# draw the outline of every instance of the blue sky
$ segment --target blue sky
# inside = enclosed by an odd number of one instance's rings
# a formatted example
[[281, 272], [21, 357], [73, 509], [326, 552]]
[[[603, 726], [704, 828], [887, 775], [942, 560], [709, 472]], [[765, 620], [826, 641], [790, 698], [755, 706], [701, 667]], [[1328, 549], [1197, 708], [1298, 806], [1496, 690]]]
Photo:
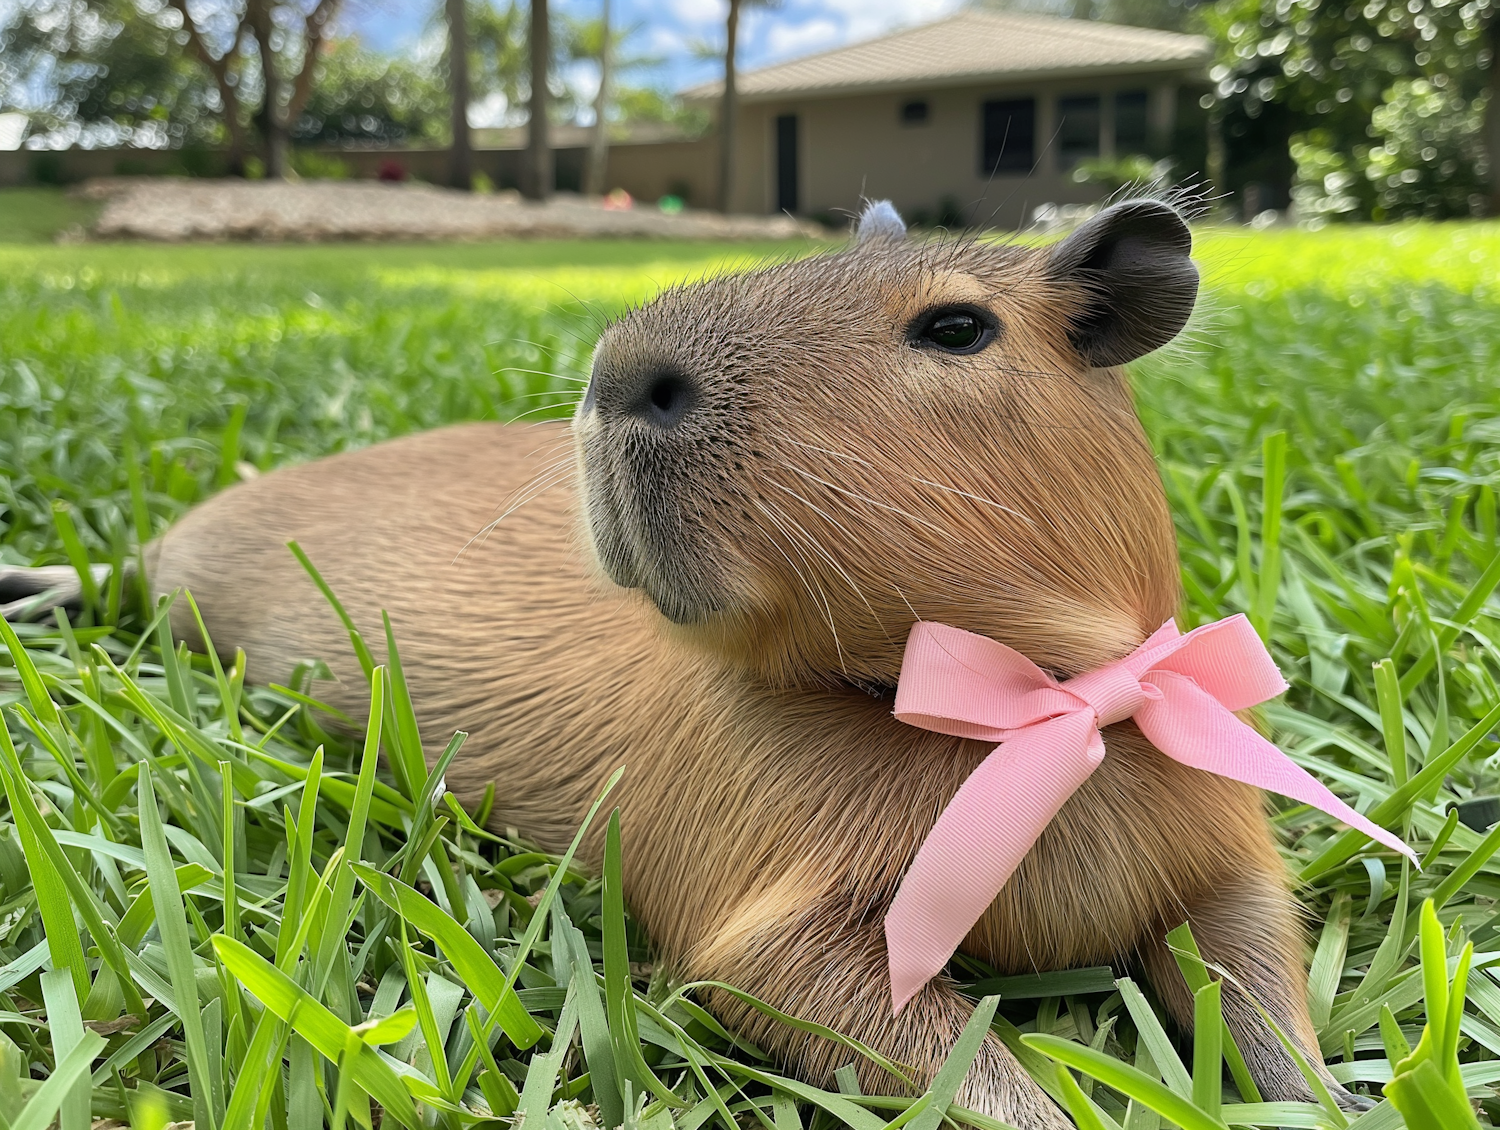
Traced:
[[[754, 67], [853, 42], [898, 27], [931, 20], [957, 8], [961, 0], [785, 0], [773, 9], [744, 9], [741, 20], [740, 66]], [[617, 24], [638, 28], [629, 45], [632, 52], [664, 58], [665, 62], [654, 80], [672, 90], [718, 75], [719, 69], [714, 63], [695, 58], [694, 45], [706, 43], [720, 49], [723, 39], [727, 0], [612, 0], [612, 18]], [[352, 0], [344, 21], [373, 47], [397, 51], [412, 44], [430, 22], [434, 5], [428, 0]], [[553, 10], [594, 16], [599, 10], [599, 0], [553, 0]], [[645, 82], [646, 75], [634, 75], [632, 81]]]

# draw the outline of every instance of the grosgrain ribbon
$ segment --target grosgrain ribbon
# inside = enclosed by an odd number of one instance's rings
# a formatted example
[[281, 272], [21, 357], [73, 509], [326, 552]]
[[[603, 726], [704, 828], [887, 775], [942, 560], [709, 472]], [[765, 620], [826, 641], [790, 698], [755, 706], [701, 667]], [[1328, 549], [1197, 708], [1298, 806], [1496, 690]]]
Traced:
[[1058, 811], [1105, 758], [1101, 727], [1132, 718], [1155, 748], [1181, 764], [1284, 795], [1319, 809], [1416, 861], [1405, 842], [1358, 813], [1233, 713], [1281, 694], [1288, 687], [1249, 620], [1238, 614], [1182, 634], [1171, 620], [1127, 657], [1061, 683], [1013, 649], [984, 636], [928, 621], [915, 624], [908, 639], [895, 699], [895, 717], [908, 724], [960, 737], [1001, 743], [962, 785], [921, 846], [884, 920], [894, 1011], [900, 1010], [946, 963]]

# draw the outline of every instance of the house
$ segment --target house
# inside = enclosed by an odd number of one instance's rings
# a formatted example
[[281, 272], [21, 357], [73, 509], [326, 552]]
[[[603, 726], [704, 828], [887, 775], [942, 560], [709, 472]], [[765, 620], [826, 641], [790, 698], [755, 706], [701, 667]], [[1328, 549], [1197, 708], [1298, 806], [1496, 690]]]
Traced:
[[[1021, 228], [1040, 204], [1092, 203], [1108, 190], [1074, 178], [1080, 162], [1137, 154], [1159, 157], [1174, 151], [1184, 124], [1195, 127], [1188, 149], [1205, 136], [1198, 104], [1212, 50], [1203, 37], [1077, 20], [968, 10], [942, 20], [865, 42], [744, 73], [739, 78], [739, 119], [732, 210], [830, 216], [859, 210], [861, 198], [890, 198], [904, 214], [938, 222]], [[711, 106], [723, 87], [714, 82], [684, 92], [685, 97]]]

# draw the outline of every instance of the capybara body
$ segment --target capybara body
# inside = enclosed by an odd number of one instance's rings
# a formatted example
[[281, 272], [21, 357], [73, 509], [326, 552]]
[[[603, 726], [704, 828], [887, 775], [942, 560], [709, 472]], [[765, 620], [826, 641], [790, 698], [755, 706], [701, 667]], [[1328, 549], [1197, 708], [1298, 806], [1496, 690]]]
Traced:
[[[153, 590], [191, 589], [219, 650], [245, 649], [251, 680], [284, 680], [299, 660], [323, 658], [336, 676], [318, 695], [358, 717], [368, 696], [341, 624], [284, 546], [297, 539], [370, 639], [389, 611], [423, 732], [435, 752], [456, 728], [471, 734], [446, 778], [464, 799], [497, 784], [493, 821], [558, 850], [617, 765], [627, 901], [678, 975], [731, 982], [784, 1011], [841, 1030], [930, 1078], [972, 1009], [942, 977], [893, 1017], [881, 920], [907, 866], [946, 803], [992, 748], [898, 723], [889, 702], [910, 625], [925, 618], [995, 637], [1062, 677], [1120, 658], [1172, 615], [1178, 600], [1175, 540], [1159, 479], [1118, 365], [1170, 339], [1185, 321], [1196, 286], [1182, 221], [1164, 204], [1135, 202], [1112, 209], [1054, 249], [911, 241], [876, 223], [847, 251], [673, 290], [605, 330], [585, 399], [571, 424], [457, 426], [279, 471], [227, 491], [185, 515], [146, 555]], [[1226, 972], [1226, 1015], [1265, 1099], [1306, 1098], [1306, 1085], [1248, 995], [1320, 1062], [1306, 1009], [1301, 935], [1258, 792], [1167, 760], [1128, 723], [1106, 729], [1106, 761], [1062, 810], [962, 946], [1005, 973], [1138, 961], [1178, 1020], [1191, 1024], [1191, 1001], [1162, 936], [1187, 919], [1207, 959]], [[1001, 1042], [989, 1037], [958, 1101], [1027, 1130], [1068, 1124]], [[709, 1003], [807, 1079], [825, 1084], [852, 1055], [722, 998]], [[861, 1063], [862, 1085], [889, 1092], [898, 1082]]]

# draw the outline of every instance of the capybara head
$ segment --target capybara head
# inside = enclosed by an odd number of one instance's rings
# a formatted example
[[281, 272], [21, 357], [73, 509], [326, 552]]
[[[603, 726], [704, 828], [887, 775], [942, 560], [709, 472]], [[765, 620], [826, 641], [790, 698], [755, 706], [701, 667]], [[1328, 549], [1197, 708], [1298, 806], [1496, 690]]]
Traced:
[[600, 564], [614, 583], [641, 589], [663, 614], [704, 645], [784, 686], [847, 681], [873, 690], [894, 685], [909, 628], [917, 618], [939, 621], [996, 638], [1063, 675], [1119, 657], [1173, 613], [1178, 593], [1175, 539], [1158, 474], [1119, 366], [1171, 340], [1191, 314], [1198, 282], [1188, 229], [1174, 208], [1156, 200], [1115, 204], [1053, 246], [910, 239], [889, 204], [867, 208], [857, 241], [845, 250], [671, 289], [605, 330], [575, 423], [588, 532]]

